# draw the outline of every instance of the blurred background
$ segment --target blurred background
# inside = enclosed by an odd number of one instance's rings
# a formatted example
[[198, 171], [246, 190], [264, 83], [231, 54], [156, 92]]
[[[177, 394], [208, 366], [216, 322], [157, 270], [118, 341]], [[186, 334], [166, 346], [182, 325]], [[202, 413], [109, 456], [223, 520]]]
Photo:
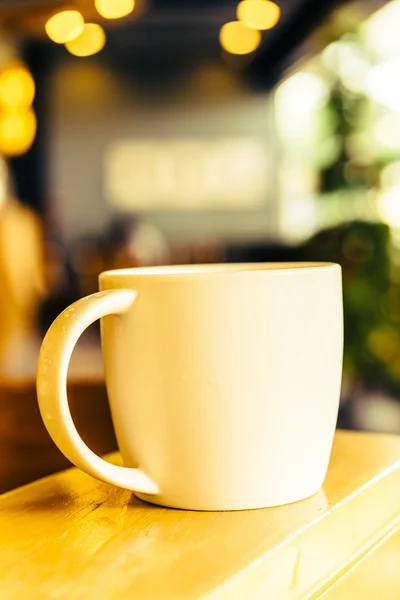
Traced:
[[[345, 368], [339, 424], [343, 427], [400, 433], [400, 35], [400, 2], [313, 0], [75, 0], [0, 0], [0, 378], [4, 389], [32, 389], [39, 346], [46, 329], [61, 310], [78, 297], [96, 291], [98, 272], [113, 267], [165, 264], [300, 260], [333, 260], [343, 266], [345, 314]], [[80, 342], [71, 364], [70, 381], [79, 388], [81, 411], [90, 385], [103, 389], [103, 375], [98, 330], [95, 326]], [[102, 409], [97, 398], [94, 418], [102, 424]], [[12, 438], [12, 426], [2, 424], [0, 434]], [[1, 391], [4, 406], [17, 401]]]

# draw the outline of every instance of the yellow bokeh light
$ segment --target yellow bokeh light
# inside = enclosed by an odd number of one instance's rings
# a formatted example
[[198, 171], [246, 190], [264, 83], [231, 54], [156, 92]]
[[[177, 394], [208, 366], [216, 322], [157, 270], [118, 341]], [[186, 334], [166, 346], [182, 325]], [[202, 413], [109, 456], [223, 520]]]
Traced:
[[95, 0], [95, 6], [98, 12], [103, 18], [108, 19], [117, 19], [128, 15], [134, 10], [135, 2], [134, 0]]
[[34, 98], [35, 90], [35, 85], [32, 77], [29, 71], [22, 65], [14, 65], [5, 69], [0, 75], [0, 104], [8, 108], [29, 108], [31, 105]]
[[24, 154], [31, 146], [35, 137], [36, 131], [36, 118], [34, 112], [30, 109], [22, 110], [7, 110], [0, 112], [0, 152], [6, 156], [14, 156]]
[[259, 31], [248, 27], [239, 21], [227, 22], [221, 29], [219, 37], [222, 48], [231, 54], [242, 55], [248, 54], [255, 51], [261, 42], [261, 35]]
[[52, 16], [46, 23], [45, 28], [46, 32], [50, 39], [56, 43], [63, 44], [72, 41], [82, 33], [84, 28], [84, 19], [80, 12], [76, 10], [64, 10]]
[[248, 27], [259, 30], [267, 30], [273, 28], [278, 23], [280, 16], [280, 6], [269, 0], [243, 0], [238, 4], [237, 11], [237, 18]]
[[92, 23], [86, 23], [83, 32], [79, 37], [65, 45], [68, 51], [75, 56], [82, 57], [93, 55], [101, 51], [105, 44], [106, 38], [104, 30], [100, 25]]

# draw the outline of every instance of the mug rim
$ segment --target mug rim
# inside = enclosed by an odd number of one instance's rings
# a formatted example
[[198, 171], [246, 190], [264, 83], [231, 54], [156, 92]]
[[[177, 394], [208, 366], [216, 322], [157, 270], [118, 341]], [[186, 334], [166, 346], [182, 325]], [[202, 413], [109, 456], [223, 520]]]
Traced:
[[332, 262], [296, 261], [289, 262], [220, 263], [202, 264], [189, 264], [137, 267], [122, 268], [103, 271], [99, 276], [100, 280], [116, 277], [150, 277], [154, 278], [181, 277], [196, 277], [216, 275], [228, 275], [258, 273], [274, 275], [283, 274], [315, 271], [319, 269], [326, 271], [336, 271], [341, 269], [340, 264]]

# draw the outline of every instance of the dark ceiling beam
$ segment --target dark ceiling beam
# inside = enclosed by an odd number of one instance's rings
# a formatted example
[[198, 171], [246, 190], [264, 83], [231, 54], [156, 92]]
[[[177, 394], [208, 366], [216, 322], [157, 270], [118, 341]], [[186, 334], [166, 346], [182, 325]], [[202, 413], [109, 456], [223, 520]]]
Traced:
[[327, 19], [334, 9], [346, 3], [342, 0], [302, 0], [293, 3], [292, 9], [284, 20], [276, 27], [271, 36], [265, 38], [254, 59], [247, 68], [246, 76], [252, 84], [261, 89], [268, 89], [274, 85], [284, 71], [293, 61], [293, 55], [312, 33]]

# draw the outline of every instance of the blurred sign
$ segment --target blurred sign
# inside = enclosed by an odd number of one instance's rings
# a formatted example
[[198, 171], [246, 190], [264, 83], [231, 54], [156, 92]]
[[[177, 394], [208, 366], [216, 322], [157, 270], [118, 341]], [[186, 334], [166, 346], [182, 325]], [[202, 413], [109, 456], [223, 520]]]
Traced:
[[181, 211], [200, 210], [219, 210], [250, 209], [266, 207], [269, 177], [268, 173], [271, 163], [266, 142], [260, 139], [246, 138], [222, 138], [224, 139], [200, 140], [183, 139], [171, 140], [136, 140], [114, 142], [105, 155], [105, 195], [109, 203], [123, 210], [177, 210]]

